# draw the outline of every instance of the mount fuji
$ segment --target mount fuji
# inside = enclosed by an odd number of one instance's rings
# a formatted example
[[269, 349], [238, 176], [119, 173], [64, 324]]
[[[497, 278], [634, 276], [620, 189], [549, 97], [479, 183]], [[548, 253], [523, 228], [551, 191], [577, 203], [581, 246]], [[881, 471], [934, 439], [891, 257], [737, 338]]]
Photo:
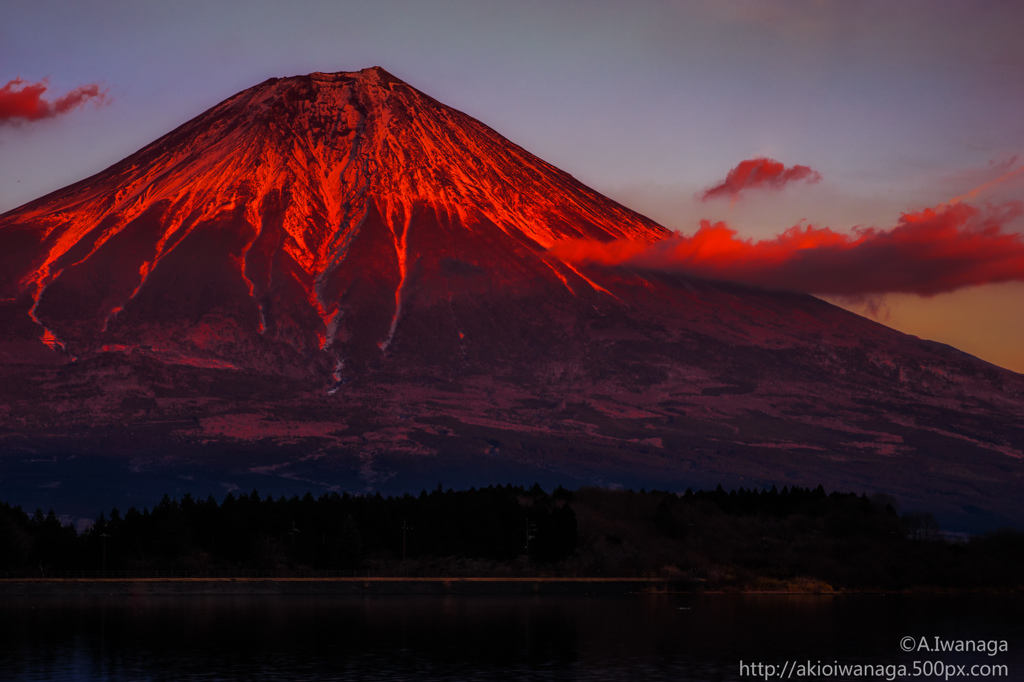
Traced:
[[803, 485], [894, 495], [905, 507], [934, 510], [949, 527], [971, 529], [1024, 522], [1017, 498], [1024, 490], [1024, 378], [951, 348], [889, 329], [810, 296], [700, 279], [683, 273], [567, 262], [551, 247], [572, 240], [659, 242], [670, 231], [594, 191], [490, 129], [378, 68], [268, 80], [226, 100], [96, 176], [92, 176], [0, 216], [0, 500], [93, 513], [104, 504], [150, 504], [164, 492], [341, 490], [390, 492], [505, 482], [669, 488]]

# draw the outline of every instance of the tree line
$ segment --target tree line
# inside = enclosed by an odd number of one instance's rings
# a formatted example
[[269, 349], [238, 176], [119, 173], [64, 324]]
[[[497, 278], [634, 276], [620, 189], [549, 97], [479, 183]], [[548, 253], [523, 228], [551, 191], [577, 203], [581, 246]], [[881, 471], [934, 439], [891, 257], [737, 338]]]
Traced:
[[508, 485], [457, 491], [436, 489], [398, 496], [330, 494], [273, 498], [256, 491], [202, 499], [165, 497], [151, 509], [109, 510], [81, 534], [53, 515], [0, 503], [0, 570], [37, 572], [150, 570], [211, 571], [270, 570], [393, 571], [411, 574], [493, 573], [505, 570], [557, 570], [568, 574], [606, 576], [656, 572], [696, 586], [719, 589], [855, 589], [963, 588], [1010, 589], [1024, 587], [1024, 534], [1011, 528], [961, 539], [944, 536], [931, 513], [900, 513], [894, 498], [797, 487], [673, 492], [593, 488], [545, 490]]
[[442, 490], [440, 486], [430, 493], [386, 497], [330, 493], [316, 498], [310, 493], [292, 498], [263, 496], [259, 492], [228, 494], [220, 503], [212, 496], [199, 500], [186, 493], [179, 501], [166, 495], [153, 509], [102, 512], [90, 528], [79, 534], [71, 525], [61, 523], [53, 512], [29, 515], [20, 508], [0, 503], [0, 570], [39, 569], [45, 571], [178, 569], [183, 570], [288, 569], [357, 570], [374, 563], [421, 559], [425, 557], [455, 557], [494, 562], [554, 563], [569, 558], [576, 549], [577, 533], [575, 514], [566, 502], [567, 492], [559, 489], [548, 495], [538, 487], [495, 486], [465, 491]]

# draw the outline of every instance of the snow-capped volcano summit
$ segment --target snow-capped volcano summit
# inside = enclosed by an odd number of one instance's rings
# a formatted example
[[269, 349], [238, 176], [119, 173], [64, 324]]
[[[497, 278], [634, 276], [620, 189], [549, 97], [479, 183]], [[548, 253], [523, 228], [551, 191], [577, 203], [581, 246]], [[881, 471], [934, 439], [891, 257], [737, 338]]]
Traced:
[[[376, 67], [359, 71], [273, 79], [235, 95], [102, 173], [0, 217], [0, 242], [5, 246], [0, 296], [36, 325], [36, 335], [53, 348], [79, 355], [107, 348], [141, 346], [211, 355], [248, 365], [231, 347], [281, 342], [302, 354], [321, 350], [338, 358], [374, 348], [385, 352], [395, 336], [409, 277], [444, 278], [444, 269], [486, 273], [486, 278], [521, 287], [554, 285], [572, 292], [594, 286], [577, 269], [545, 253], [553, 243], [570, 238], [659, 240], [668, 234], [664, 228], [605, 198], [466, 115], [444, 105]], [[443, 294], [455, 295], [448, 281]]]

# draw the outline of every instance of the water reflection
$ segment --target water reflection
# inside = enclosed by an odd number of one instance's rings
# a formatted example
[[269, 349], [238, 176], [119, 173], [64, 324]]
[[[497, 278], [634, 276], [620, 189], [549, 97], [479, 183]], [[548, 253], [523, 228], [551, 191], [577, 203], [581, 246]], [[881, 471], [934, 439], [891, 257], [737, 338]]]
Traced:
[[[1012, 675], [1021, 673], [1024, 603], [1020, 598], [981, 596], [888, 596], [674, 595], [607, 597], [459, 596], [293, 596], [9, 598], [3, 601], [0, 677], [17, 680], [458, 680], [509, 679], [564, 680], [739, 680], [739, 661], [819, 660], [823, 662], [907, 663], [916, 659], [1008, 664]], [[969, 639], [1008, 639], [1011, 652], [993, 659], [983, 654], [928, 656], [900, 652], [899, 639], [906, 635]]]

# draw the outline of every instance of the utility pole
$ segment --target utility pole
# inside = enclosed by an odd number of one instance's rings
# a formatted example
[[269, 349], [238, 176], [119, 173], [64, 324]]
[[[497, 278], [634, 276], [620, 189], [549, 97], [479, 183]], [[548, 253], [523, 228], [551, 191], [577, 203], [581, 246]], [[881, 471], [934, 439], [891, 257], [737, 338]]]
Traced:
[[290, 535], [292, 548], [294, 547], [295, 535], [300, 532], [295, 526], [295, 522], [293, 520], [292, 526], [288, 533]]

